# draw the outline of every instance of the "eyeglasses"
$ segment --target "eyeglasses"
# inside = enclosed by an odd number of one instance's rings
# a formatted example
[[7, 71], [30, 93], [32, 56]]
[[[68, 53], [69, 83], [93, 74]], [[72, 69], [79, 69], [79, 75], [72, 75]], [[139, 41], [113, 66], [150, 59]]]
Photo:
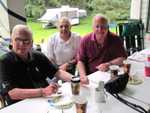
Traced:
[[31, 39], [27, 39], [15, 38], [15, 42], [17, 43], [21, 43], [21, 41], [24, 45], [28, 45], [33, 41]]
[[94, 26], [98, 29], [100, 28], [101, 29], [108, 29], [110, 27], [106, 24], [102, 25], [98, 25]]
[[61, 25], [58, 27], [63, 28], [64, 27], [65, 28], [69, 28], [69, 25]]

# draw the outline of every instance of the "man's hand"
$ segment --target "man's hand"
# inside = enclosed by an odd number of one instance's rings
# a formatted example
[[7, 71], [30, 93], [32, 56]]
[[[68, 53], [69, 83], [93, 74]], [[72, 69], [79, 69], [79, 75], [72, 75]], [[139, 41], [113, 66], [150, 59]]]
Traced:
[[52, 94], [57, 92], [58, 88], [58, 84], [55, 83], [51, 83], [50, 85], [45, 88], [42, 89], [42, 96], [50, 96]]
[[54, 93], [56, 93], [58, 89], [58, 85], [55, 83], [53, 83], [51, 84], [45, 88], [41, 88], [31, 89], [27, 89], [15, 88], [9, 91], [8, 93], [11, 99], [16, 100], [20, 100], [28, 98], [38, 97], [45, 96], [49, 96]]
[[82, 84], [89, 84], [89, 80], [87, 76], [80, 76], [81, 85]]
[[96, 67], [96, 68], [101, 71], [108, 71], [109, 69], [110, 63], [103, 63], [99, 65]]

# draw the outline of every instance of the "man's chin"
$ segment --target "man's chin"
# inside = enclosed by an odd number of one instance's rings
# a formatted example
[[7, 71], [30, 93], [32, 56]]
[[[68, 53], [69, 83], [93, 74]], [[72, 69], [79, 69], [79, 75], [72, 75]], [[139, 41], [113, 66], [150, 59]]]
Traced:
[[29, 53], [27, 53], [23, 51], [20, 51], [16, 53], [20, 56], [25, 56]]
[[106, 36], [102, 34], [98, 34], [97, 36], [101, 38], [104, 38]]

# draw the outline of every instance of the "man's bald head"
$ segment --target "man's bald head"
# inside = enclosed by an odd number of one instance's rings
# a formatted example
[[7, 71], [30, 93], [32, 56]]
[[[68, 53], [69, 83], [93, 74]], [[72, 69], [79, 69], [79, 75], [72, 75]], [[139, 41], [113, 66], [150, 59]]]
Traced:
[[67, 17], [64, 17], [60, 18], [60, 19], [58, 23], [58, 28], [60, 35], [60, 37], [64, 39], [64, 40], [68, 40], [70, 36], [71, 28], [71, 24], [68, 18]]
[[95, 33], [97, 40], [101, 40], [101, 42], [102, 44], [107, 36], [109, 29], [108, 20], [104, 15], [98, 14], [97, 15], [93, 17], [93, 23], [92, 28], [93, 26], [93, 32]]
[[95, 21], [97, 21], [102, 24], [106, 24], [104, 25], [108, 24], [108, 20], [104, 15], [98, 14], [94, 16], [93, 19], [93, 23], [94, 25]]
[[93, 26], [96, 22], [97, 23], [104, 25], [108, 25], [108, 20], [104, 15], [98, 14], [93, 17], [93, 22], [92, 20]]
[[66, 25], [71, 26], [71, 24], [68, 18], [67, 17], [63, 17], [59, 19], [61, 20], [58, 21], [58, 25], [61, 25], [63, 23], [68, 24]]

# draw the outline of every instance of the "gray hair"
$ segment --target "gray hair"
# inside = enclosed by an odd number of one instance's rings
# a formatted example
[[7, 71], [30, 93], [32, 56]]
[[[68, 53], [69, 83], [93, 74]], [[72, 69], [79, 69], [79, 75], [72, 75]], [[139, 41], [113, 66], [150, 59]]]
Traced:
[[27, 25], [17, 24], [19, 25], [15, 25], [13, 29], [11, 34], [11, 38], [14, 38], [12, 37], [16, 34], [15, 33], [19, 31], [20, 32], [28, 33], [31, 37], [31, 39], [33, 35], [31, 30]]
[[95, 19], [99, 18], [100, 19], [106, 24], [108, 24], [109, 20], [108, 19], [105, 15], [101, 14], [96, 14], [93, 18], [92, 23], [94, 23]]

